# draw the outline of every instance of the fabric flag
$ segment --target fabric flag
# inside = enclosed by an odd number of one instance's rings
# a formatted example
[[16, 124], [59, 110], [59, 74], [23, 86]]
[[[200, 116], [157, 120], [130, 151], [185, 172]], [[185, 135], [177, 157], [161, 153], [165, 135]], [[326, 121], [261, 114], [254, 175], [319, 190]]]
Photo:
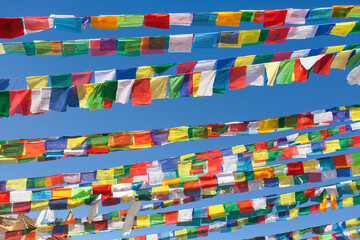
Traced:
[[88, 108], [92, 109], [90, 110], [100, 109], [104, 108], [104, 98], [101, 97], [101, 93], [103, 88], [103, 83], [95, 83], [93, 91], [88, 95], [87, 101], [86, 103]]
[[125, 104], [127, 103], [130, 97], [131, 93], [131, 91], [135, 82], [135, 80], [134, 79], [131, 79], [127, 80], [119, 80], [118, 82], [116, 94], [116, 101], [114, 102]]
[[233, 31], [231, 32], [221, 32], [221, 33], [218, 45], [219, 48], [225, 47], [236, 48], [241, 48], [243, 33], [244, 35], [244, 31]]
[[335, 27], [334, 26], [329, 34], [339, 36], [346, 37], [348, 33], [352, 30], [356, 23], [357, 22], [346, 22], [342, 23], [337, 23], [336, 22]]
[[94, 72], [92, 71], [88, 71], [90, 72], [73, 73], [71, 75], [72, 81], [72, 85], [75, 86], [80, 85], [89, 84], [92, 78]]
[[170, 25], [174, 25], [189, 26], [191, 25], [193, 17], [193, 14], [189, 13], [170, 13]]
[[169, 76], [169, 83], [170, 87], [168, 97], [170, 99], [179, 98], [180, 96], [180, 90], [183, 83], [184, 77], [184, 75], [172, 75], [174, 76]]
[[359, 84], [360, 82], [360, 66], [359, 66], [355, 68], [347, 75], [347, 80], [350, 85]]
[[165, 72], [170, 68], [175, 65], [176, 65], [176, 63], [173, 63], [169, 64], [165, 64], [155, 65], [151, 65], [151, 66], [158, 75], [162, 75]]
[[322, 20], [327, 20], [331, 17], [333, 10], [333, 8], [329, 7], [325, 8], [315, 8], [310, 10], [308, 18], [309, 20], [313, 20], [317, 21]]
[[51, 82], [51, 86], [54, 87], [70, 86], [72, 85], [72, 81], [71, 74], [61, 74], [59, 75], [50, 75]]
[[144, 15], [122, 15], [118, 16], [118, 27], [138, 27], [143, 25]]
[[169, 29], [170, 21], [170, 15], [166, 13], [159, 13], [157, 14], [145, 14], [144, 17], [144, 25], [145, 27], [149, 27], [165, 29]]
[[50, 91], [51, 93], [49, 101], [49, 110], [62, 112], [66, 111], [67, 104], [67, 100], [70, 88], [68, 87], [52, 87]]
[[95, 71], [95, 83], [101, 83], [105, 81], [111, 80], [115, 80], [116, 71], [115, 69], [111, 69], [109, 70]]
[[41, 95], [42, 90], [40, 89], [32, 89], [31, 92], [31, 101], [30, 112], [34, 114], [44, 112], [40, 109], [41, 97], [42, 93]]
[[273, 86], [274, 82], [278, 72], [280, 64], [280, 62], [272, 62], [270, 63], [266, 63], [264, 64], [266, 69], [267, 78], [268, 80], [267, 85], [269, 86]]
[[287, 39], [288, 33], [291, 27], [282, 27], [284, 28], [279, 28], [275, 29], [273, 28], [269, 30], [269, 33], [267, 37], [266, 36], [265, 44], [270, 44], [285, 43]]
[[79, 107], [82, 108], [88, 108], [87, 103], [88, 98], [91, 93], [92, 92], [94, 88], [94, 84], [86, 84], [84, 85], [80, 85], [76, 87], [77, 93], [78, 93], [79, 103]]
[[354, 50], [346, 50], [348, 51], [344, 51], [337, 53], [332, 62], [331, 67], [333, 69], [341, 69], [345, 71], [348, 60], [350, 57], [353, 51]]
[[116, 38], [104, 38], [102, 39], [91, 39], [90, 42], [91, 56], [100, 56], [114, 54], [115, 52], [117, 40]]
[[199, 72], [213, 70], [217, 60], [200, 60], [202, 61], [198, 61], [195, 66], [193, 70], [193, 72]]
[[54, 26], [56, 30], [60, 30], [72, 32], [77, 33], [81, 33], [82, 21], [83, 18], [79, 17], [68, 17], [70, 18], [64, 17], [55, 17], [54, 20]]
[[15, 114], [16, 113], [24, 115], [29, 115], [30, 108], [30, 104], [31, 90], [29, 89], [27, 90], [13, 90], [9, 91], [11, 106], [10, 104], [9, 115], [11, 116]]
[[294, 78], [294, 72], [295, 60], [285, 60], [280, 63], [280, 67], [278, 76], [277, 77], [277, 84], [290, 84], [293, 82]]
[[146, 105], [151, 104], [151, 95], [150, 80], [148, 79], [136, 79], [134, 85], [133, 83], [132, 92], [132, 104], [133, 106], [142, 105]]
[[290, 24], [305, 24], [305, 18], [308, 13], [310, 9], [288, 9], [287, 11], [286, 20], [285, 18], [285, 23]]
[[180, 35], [170, 35], [170, 40], [168, 52], [191, 52], [193, 38], [193, 34], [182, 34]]
[[33, 33], [45, 30], [49, 30], [51, 26], [50, 23], [51, 20], [47, 17], [23, 17], [24, 31], [25, 34]]
[[142, 43], [143, 38], [139, 37], [135, 37], [137, 38], [119, 38], [118, 40], [117, 53], [121, 55], [130, 56], [140, 56]]
[[242, 12], [220, 12], [219, 11], [216, 25], [221, 26], [229, 26], [238, 27], [240, 23]]
[[11, 39], [24, 35], [22, 18], [0, 18], [0, 38]]
[[257, 55], [248, 55], [250, 56], [238, 57], [237, 57], [234, 63], [234, 67], [247, 66], [252, 64], [256, 56]]
[[50, 103], [51, 92], [52, 88], [50, 87], [43, 87], [45, 88], [41, 88], [41, 94], [40, 107], [40, 111], [45, 112], [46, 112], [50, 111], [49, 107]]
[[315, 37], [316, 31], [317, 33], [318, 26], [308, 25], [310, 26], [303, 26], [291, 27], [288, 34], [287, 39], [304, 39], [311, 38]]
[[312, 72], [320, 74], [329, 75], [330, 68], [332, 63], [332, 61], [334, 54], [329, 54], [327, 55], [326, 55], [316, 62], [314, 65]]
[[117, 30], [118, 22], [118, 17], [116, 16], [91, 16], [91, 27], [94, 28], [104, 29], [113, 30]]
[[296, 82], [306, 82], [306, 79], [307, 81], [309, 71], [301, 64], [300, 59], [295, 59], [294, 73], [295, 81]]
[[254, 64], [256, 65], [251, 65], [247, 67], [246, 79], [247, 85], [248, 86], [263, 86], [264, 84], [264, 76], [265, 68], [264, 64]]
[[243, 67], [235, 67], [230, 69], [230, 73], [229, 88], [231, 90], [239, 89], [247, 87], [246, 86], [246, 71], [247, 67], [245, 66], [241, 66]]
[[155, 77], [151, 79], [150, 83], [151, 91], [151, 95], [152, 99], [165, 99], [166, 97], [167, 92], [168, 80], [169, 77], [165, 76], [160, 76], [162, 77]]
[[155, 71], [151, 66], [141, 66], [137, 68], [137, 70], [135, 78], [137, 79], [146, 78], [150, 78], [154, 77]]
[[287, 14], [287, 10], [266, 10], [264, 14], [264, 22], [263, 27], [265, 28], [279, 26], [283, 26], [285, 23], [286, 18]]
[[213, 32], [215, 33], [199, 33], [194, 35], [193, 48], [214, 48], [216, 47], [219, 34], [218, 32]]
[[202, 71], [200, 78], [199, 87], [197, 93], [198, 96], [212, 96], [213, 92], [213, 87], [215, 79], [216, 73], [216, 71], [204, 71], [203, 73]]
[[48, 75], [44, 75], [46, 76], [36, 76], [26, 77], [27, 85], [27, 89], [38, 89], [43, 87], [47, 87], [48, 83]]
[[192, 72], [193, 69], [197, 63], [198, 62], [188, 62], [186, 63], [179, 63], [177, 67], [176, 74], [184, 74]]
[[247, 44], [249, 45], [258, 43], [260, 38], [261, 30], [246, 30], [248, 31], [244, 31], [244, 35], [242, 41], [242, 42], [244, 45]]

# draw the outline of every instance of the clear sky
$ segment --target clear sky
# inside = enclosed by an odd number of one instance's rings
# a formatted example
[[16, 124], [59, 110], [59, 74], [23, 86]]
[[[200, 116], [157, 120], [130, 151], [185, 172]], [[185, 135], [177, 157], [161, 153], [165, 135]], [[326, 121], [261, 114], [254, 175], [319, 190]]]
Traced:
[[[331, 70], [329, 76], [311, 74], [308, 82], [284, 86], [264, 87], [250, 87], [208, 97], [153, 101], [153, 105], [132, 107], [131, 105], [114, 104], [111, 109], [93, 111], [75, 108], [63, 113], [54, 112], [41, 116], [16, 116], [6, 119], [1, 119], [0, 131], [2, 140], [13, 139], [76, 135], [132, 130], [142, 130], [191, 125], [247, 120], [288, 115], [338, 106], [360, 103], [359, 86], [349, 86], [346, 81], [346, 76], [350, 70]], [[161, 55], [150, 55], [132, 58], [118, 55], [95, 57], [89, 55], [65, 58], [58, 56], [38, 56], [4, 55], [0, 56], [0, 78], [8, 78], [98, 70], [127, 68], [139, 66], [223, 58], [254, 54], [265, 54], [336, 45], [356, 43], [360, 41], [359, 35], [352, 35], [345, 38], [334, 36], [321, 37], [304, 40], [289, 40], [286, 44], [262, 45], [237, 49], [195, 49], [190, 53], [169, 53]], [[304, 0], [300, 1], [268, 0], [239, 1], [221, 0], [193, 0], [171, 1], [160, 0], [148, 1], [142, 0], [126, 1], [120, 0], [84, 1], [68, 0], [56, 1], [38, 0], [28, 1], [12, 0], [0, 5], [0, 17], [37, 16], [48, 16], [52, 14], [66, 14], [83, 15], [185, 12], [230, 11], [258, 9], [310, 8], [346, 4], [356, 4], [356, 1], [324, 1]], [[0, 165], [0, 179], [7, 179], [86, 171], [161, 159], [190, 153], [222, 148], [280, 137], [294, 132], [289, 131], [283, 133], [261, 134], [250, 136], [225, 137], [192, 142], [179, 143], [148, 149], [64, 159], [42, 163], [33, 162], [20, 165]], [[67, 40], [96, 38], [129, 37], [222, 31], [240, 29], [259, 29], [263, 26], [250, 23], [241, 23], [239, 28], [223, 27], [173, 27], [169, 30], [149, 28], [124, 28], [117, 31], [92, 29], [88, 26], [86, 30], [81, 34], [52, 30], [20, 37], [14, 40], [3, 40], [3, 42], [43, 40]], [[216, 233], [209, 235], [209, 239], [238, 237], [242, 239], [293, 230], [300, 228], [339, 221], [359, 216], [360, 206], [300, 218], [296, 220], [246, 227], [239, 231], [225, 234]], [[274, 193], [282, 193], [322, 185], [320, 184], [309, 184], [285, 189], [271, 189], [243, 194], [232, 194], [181, 206], [186, 207], [204, 206], [233, 201], [249, 199]], [[131, 236], [168, 231], [183, 228], [174, 226], [162, 226], [133, 231]], [[121, 231], [76, 237], [73, 239], [112, 239], [121, 237]], [[100, 207], [99, 214], [130, 207], [123, 204], [111, 207]], [[86, 217], [89, 206], [84, 206], [73, 210], [77, 217]], [[55, 211], [56, 215], [64, 218], [68, 211]], [[18, 80], [19, 85], [24, 86], [24, 80]], [[174, 207], [164, 211], [176, 210], [180, 207]], [[33, 213], [31, 217], [37, 217], [39, 213]], [[340, 179], [329, 183], [348, 180]], [[175, 68], [168, 73], [175, 73]]]

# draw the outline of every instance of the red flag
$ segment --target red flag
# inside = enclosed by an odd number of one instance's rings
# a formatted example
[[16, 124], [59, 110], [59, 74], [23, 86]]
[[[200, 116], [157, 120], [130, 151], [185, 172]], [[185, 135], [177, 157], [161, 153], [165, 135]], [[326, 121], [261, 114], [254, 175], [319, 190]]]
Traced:
[[332, 61], [334, 54], [330, 54], [323, 56], [321, 59], [316, 62], [313, 68], [312, 72], [325, 75], [329, 75], [329, 73]]
[[24, 35], [22, 19], [20, 18], [0, 18], [0, 38], [3, 38], [10, 39], [18, 37]]
[[269, 33], [266, 39], [265, 44], [270, 44], [285, 43], [287, 39], [287, 36], [290, 29], [290, 27], [282, 27], [284, 28], [271, 29], [270, 28]]
[[10, 99], [11, 107], [10, 105], [9, 115], [11, 116], [15, 114], [16, 113], [24, 115], [30, 115], [30, 111], [31, 99], [30, 101], [31, 95], [31, 89], [26, 89], [28, 90], [11, 90], [9, 91]]
[[287, 10], [266, 10], [265, 12], [264, 23], [263, 27], [265, 28], [269, 27], [282, 26], [285, 24], [286, 14], [287, 16]]
[[246, 86], [246, 71], [247, 67], [246, 66], [242, 66], [240, 67], [234, 67], [230, 69], [230, 74], [229, 89], [231, 90], [245, 88]]
[[175, 73], [179, 74], [190, 73], [193, 69], [196, 66], [197, 62], [189, 62], [187, 63], [182, 63], [178, 64], [177, 68], [177, 72]]
[[159, 14], [145, 14], [144, 19], [144, 26], [149, 27], [165, 29], [169, 29], [170, 21], [170, 15], [166, 13], [160, 13], [162, 14], [157, 13]]
[[132, 104], [133, 106], [142, 105], [147, 105], [152, 103], [151, 98], [151, 97], [150, 79], [146, 78], [144, 79], [136, 79], [132, 89]]
[[48, 17], [23, 17], [24, 27], [27, 30], [34, 31], [49, 30], [49, 21]]
[[308, 70], [305, 69], [302, 65], [300, 61], [300, 59], [295, 59], [294, 73], [295, 77], [295, 82], [306, 82], [308, 75]]

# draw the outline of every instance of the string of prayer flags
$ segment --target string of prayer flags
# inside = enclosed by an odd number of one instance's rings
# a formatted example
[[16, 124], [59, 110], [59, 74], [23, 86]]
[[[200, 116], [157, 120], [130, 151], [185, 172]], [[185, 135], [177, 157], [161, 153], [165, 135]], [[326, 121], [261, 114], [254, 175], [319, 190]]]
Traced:
[[[279, 221], [288, 221], [296, 219], [299, 217], [325, 212], [329, 209], [321, 204], [312, 204], [310, 206], [285, 210], [281, 210], [275, 213], [271, 213], [271, 211], [261, 211], [258, 215], [241, 218], [238, 214], [234, 215], [230, 213], [228, 216], [228, 221], [235, 222], [228, 227], [238, 226], [237, 230], [243, 226], [269, 223]], [[54, 236], [59, 237], [65, 237], [69, 234], [74, 234], [93, 233], [105, 231], [120, 230], [124, 227], [124, 218], [118, 218], [111, 220], [95, 221], [91, 223], [74, 222], [67, 225], [52, 225], [42, 228], [31, 229], [35, 235], [50, 237]], [[141, 228], [166, 224], [174, 224], [183, 225], [185, 222], [188, 225], [198, 225], [198, 223], [188, 222], [191, 221], [194, 209], [185, 209], [178, 211], [177, 215], [170, 213], [161, 215], [157, 214], [151, 218], [138, 216], [137, 219], [135, 228]], [[350, 207], [359, 204], [359, 195], [355, 195], [357, 196], [340, 199], [338, 201], [340, 206], [339, 209]], [[196, 220], [205, 223], [213, 222], [217, 220], [224, 221], [224, 217], [221, 216], [213, 219], [204, 219], [201, 217], [202, 213], [198, 214]], [[21, 230], [19, 231], [7, 232], [10, 236], [16, 233], [18, 237], [22, 237], [23, 233], [28, 234], [30, 232]], [[187, 237], [187, 231], [183, 232], [180, 230], [174, 232], [174, 236], [178, 236]], [[222, 224], [217, 223], [218, 230], [226, 230], [228, 223]], [[241, 214], [243, 205], [239, 205], [236, 212]], [[217, 208], [219, 206], [211, 206]]]
[[[204, 60], [188, 63], [181, 63], [177, 64], [177, 70], [177, 74], [181, 74], [211, 70], [219, 70], [225, 68], [244, 66], [248, 66], [254, 64], [275, 62], [270, 66], [274, 66], [281, 61], [291, 59], [302, 58], [310, 56], [316, 56], [312, 53], [327, 53], [338, 53], [331, 66], [332, 69], [341, 69], [345, 70], [348, 60], [353, 54], [352, 50], [357, 48], [360, 44], [352, 44], [348, 45], [331, 46], [322, 48], [297, 50], [289, 52], [260, 55], [241, 56], [236, 58], [231, 58], [208, 60]], [[165, 64], [146, 66], [141, 66], [136, 68], [120, 69], [115, 70], [115, 76], [110, 74], [111, 79], [100, 78], [95, 82], [103, 82], [107, 80], [114, 80], [142, 78], [152, 78], [156, 74], [161, 75], [173, 66], [176, 65], [174, 62], [170, 64]], [[67, 74], [67, 75], [71, 75], [71, 83], [66, 86], [71, 86], [87, 84], [96, 81], [94, 76], [105, 74], [106, 72], [113, 73], [114, 69], [110, 70], [91, 71]], [[47, 87], [49, 82], [53, 75], [45, 75], [41, 76], [34, 76], [26, 77], [27, 89]], [[5, 90], [9, 84], [4, 84], [13, 79], [24, 79], [18, 77], [17, 78], [3, 79], [4, 87], [0, 88], [1, 90]], [[265, 64], [267, 70], [268, 82], [270, 79], [268, 71], [271, 68]], [[351, 67], [356, 62], [355, 58], [351, 57]], [[112, 51], [103, 51], [104, 54], [111, 54]], [[301, 80], [296, 77], [295, 78], [299, 83], [307, 80]], [[89, 45], [92, 45], [95, 40], [91, 40]], [[276, 77], [276, 73], [270, 76]], [[58, 85], [62, 87], [67, 85]], [[112, 40], [111, 38], [106, 41]]]
[[[228, 84], [230, 90], [239, 89], [249, 86], [264, 86], [265, 74], [266, 65], [262, 63], [246, 66], [233, 67], [229, 69], [211, 70], [206, 70], [213, 67], [216, 61], [212, 61], [210, 68], [208, 61], [199, 62], [194, 66], [195, 70], [205, 70], [200, 72], [161, 77], [154, 77], [155, 70], [161, 71], [173, 65], [162, 65], [158, 68], [151, 66], [146, 66], [124, 70], [109, 70], [95, 71], [95, 84], [88, 84], [73, 86], [75, 77], [78, 80], [79, 75], [64, 74], [58, 75], [50, 75], [51, 82], [54, 87], [33, 88], [29, 90], [11, 90], [9, 95], [3, 94], [4, 111], [0, 112], [0, 116], [5, 117], [12, 116], [16, 113], [24, 115], [41, 114], [51, 111], [65, 112], [68, 107], [87, 108], [93, 110], [107, 108], [111, 108], [113, 102], [127, 104], [131, 96], [133, 106], [152, 104], [152, 99], [157, 99], [187, 97], [192, 94], [194, 97], [211, 96], [215, 93], [224, 93]], [[360, 59], [360, 50], [350, 50], [353, 55], [347, 54], [348, 60], [345, 66], [346, 59], [339, 57], [345, 50], [335, 54], [331, 53], [280, 61], [279, 65], [272, 65], [276, 68], [266, 74], [274, 73], [269, 79], [268, 85], [272, 86], [276, 79], [276, 84], [290, 84], [294, 82], [304, 82], [309, 76], [310, 71], [319, 74], [328, 75], [331, 67], [335, 67], [340, 58], [345, 67], [353, 67]], [[46, 84], [47, 76], [28, 78], [28, 85], [32, 87], [38, 87], [42, 84]], [[92, 72], [81, 74], [88, 80], [92, 77]], [[18, 102], [22, 103], [22, 110], [11, 111], [12, 108], [19, 109]], [[130, 73], [139, 79], [128, 79]], [[113, 80], [116, 78], [126, 78], [121, 80]], [[17, 98], [11, 98], [11, 95], [17, 95]], [[193, 84], [193, 92], [189, 91]], [[10, 101], [10, 109], [6, 108]], [[183, 84], [185, 80], [190, 84]], [[25, 91], [29, 94], [21, 94]]]
[[[273, 235], [252, 238], [246, 240], [275, 239], [289, 240], [298, 239], [304, 239], [303, 236], [310, 233], [310, 234], [321, 235], [317, 237], [305, 238], [308, 240], [318, 239], [322, 238], [327, 239], [343, 239], [347, 240], [358, 239], [360, 238], [360, 228], [356, 228], [359, 224], [359, 218], [355, 218], [344, 221], [313, 227], [306, 228], [288, 232], [280, 233]], [[249, 221], [250, 219], [232, 219], [225, 222], [219, 222], [201, 226], [168, 232], [158, 233], [134, 237], [134, 238], [153, 239], [161, 239], [165, 238], [170, 239], [176, 239], [180, 238], [184, 240], [210, 236], [208, 235], [216, 232], [227, 233], [240, 230], [245, 225], [263, 224], [265, 221], [259, 222]], [[272, 216], [268, 216], [267, 222], [274, 221]], [[349, 229], [348, 232], [344, 230]], [[121, 240], [120, 238], [115, 240]]]
[[[147, 184], [154, 185], [163, 180], [170, 179], [176, 176], [182, 176], [184, 173], [184, 161], [186, 161], [186, 173], [190, 175], [212, 173], [219, 171], [226, 172], [231, 172], [249, 169], [253, 167], [264, 166], [269, 162], [274, 163], [277, 158], [281, 160], [292, 158], [307, 157], [302, 154], [301, 145], [311, 143], [311, 148], [316, 150], [304, 153], [308, 155], [319, 154], [319, 145], [327, 147], [326, 143], [316, 143], [316, 142], [344, 133], [357, 131], [359, 123], [355, 123], [307, 133], [291, 135], [271, 140], [244, 145], [240, 145], [225, 149], [212, 150], [175, 157], [148, 162], [141, 164], [136, 164], [121, 166], [105, 169], [75, 173], [61, 174], [45, 176], [34, 178], [16, 179], [0, 181], [0, 192], [4, 192], [7, 189], [11, 189], [10, 185], [14, 182], [24, 182], [27, 184], [21, 184], [27, 189], [50, 187], [66, 184], [77, 184], [100, 180], [110, 180], [119, 177], [119, 172], [128, 172], [132, 182], [143, 181]], [[85, 139], [84, 137], [74, 139], [68, 144], [73, 147], [79, 146]], [[36, 147], [26, 147], [28, 153], [33, 149], [42, 147], [37, 143], [32, 143]], [[357, 162], [357, 156], [354, 152], [352, 155]], [[346, 146], [346, 141], [341, 140], [341, 143]], [[56, 181], [48, 180], [56, 178]]]
[[75, 200], [76, 206], [85, 205], [87, 199], [92, 199], [99, 194], [105, 195], [102, 199], [104, 206], [116, 205], [120, 203], [121, 198], [125, 203], [132, 199], [135, 193], [135, 200], [142, 201], [178, 199], [183, 199], [187, 196], [194, 197], [195, 194], [204, 196], [211, 195], [216, 195], [216, 192], [224, 187], [233, 187], [230, 192], [239, 193], [259, 190], [264, 187], [287, 187], [310, 183], [320, 182], [343, 177], [360, 176], [359, 166], [353, 166], [352, 155], [346, 155], [347, 159], [342, 156], [338, 156], [283, 164], [274, 165], [266, 168], [259, 168], [252, 170], [236, 172], [221, 172], [190, 176], [189, 175], [163, 181], [162, 185], [143, 189], [139, 189], [143, 184], [143, 182], [133, 183], [124, 183], [125, 179], [119, 178], [107, 181], [102, 181], [89, 184], [82, 184], [69, 187], [52, 188], [34, 191], [17, 191], [27, 184], [25, 181], [12, 181], [9, 188], [16, 191], [1, 192], [1, 196], [0, 209], [6, 208], [1, 214], [10, 214], [17, 203], [21, 203], [26, 204], [27, 208], [26, 213], [33, 211], [31, 205], [41, 202], [53, 209], [67, 209]]
[[67, 15], [66, 17], [57, 15], [33, 17], [0, 18], [0, 38], [15, 38], [25, 34], [35, 33], [53, 28], [77, 33], [81, 33], [82, 25], [88, 23], [92, 28], [112, 30], [116, 30], [120, 27], [138, 27], [142, 26], [155, 28], [168, 29], [171, 25], [186, 26], [227, 26], [238, 27], [241, 22], [263, 23], [264, 28], [269, 27], [282, 26], [285, 24], [305, 24], [306, 21], [322, 20], [328, 20], [332, 18], [340, 18], [344, 19], [351, 18], [359, 18], [359, 6], [355, 5], [348, 5], [344, 6], [335, 6], [322, 8], [304, 9], [261, 10], [244, 10], [236, 12], [181, 13], [164, 13], [129, 15], [112, 15], [86, 16], [79, 16]]
[[[173, 142], [195, 141], [214, 137], [229, 136], [233, 136], [239, 134], [251, 134], [280, 131], [295, 129], [302, 129], [325, 125], [338, 122], [355, 121], [360, 120], [359, 105], [351, 105], [349, 106], [320, 110], [313, 112], [275, 118], [261, 119], [255, 121], [233, 122], [225, 124], [222, 123], [198, 126], [188, 126], [145, 131], [132, 131], [120, 133], [105, 133], [100, 135], [87, 135], [74, 137], [68, 136], [49, 139], [34, 139], [5, 141], [1, 142], [1, 156], [0, 161], [2, 164], [11, 163], [20, 163], [37, 160], [41, 161], [54, 160], [60, 157], [78, 156], [82, 156], [94, 154], [105, 154], [111, 151], [128, 150], [147, 148], [156, 145], [161, 145]], [[195, 137], [193, 135], [193, 129], [197, 129], [202, 127], [208, 135], [201, 134]], [[82, 137], [78, 145], [74, 146], [70, 143]], [[144, 140], [139, 143], [135, 140], [140, 137]], [[358, 129], [357, 125], [353, 125], [352, 130]], [[0, 99], [4, 99], [4, 96], [0, 93]], [[240, 153], [237, 149], [235, 153]]]
[[10, 43], [4, 43], [0, 44], [0, 54], [21, 54], [29, 56], [38, 55], [61, 55], [65, 57], [82, 55], [86, 55], [90, 52], [92, 56], [97, 56], [117, 53], [126, 56], [136, 56], [152, 54], [164, 54], [167, 49], [169, 53], [186, 52], [191, 52], [191, 48], [207, 48], [224, 47], [239, 48], [243, 46], [251, 46], [257, 44], [273, 44], [284, 43], [288, 40], [299, 39], [307, 39], [327, 35], [331, 35], [345, 37], [349, 34], [360, 33], [360, 21], [356, 22], [349, 22], [330, 24], [295, 26], [255, 30], [229, 31], [210, 33], [171, 35], [144, 37], [101, 39], [91, 39], [64, 41], [41, 41]]
[[[348, 194], [354, 194], [347, 190], [344, 192], [346, 186], [349, 186], [349, 182], [317, 188], [307, 189], [307, 190], [272, 196], [242, 201], [228, 203], [200, 208], [186, 209], [178, 211], [169, 212], [138, 216], [135, 218], [134, 229], [145, 228], [166, 224], [181, 224], [190, 221], [190, 225], [193, 225], [193, 223], [200, 220], [205, 223], [209, 223], [209, 219], [214, 219], [223, 218], [227, 216], [229, 220], [258, 216], [271, 213], [275, 205], [279, 211], [290, 210], [297, 205], [285, 203], [280, 199], [288, 198], [289, 195], [292, 195], [295, 201], [300, 204], [303, 204], [309, 201], [327, 201], [330, 197], [331, 201], [340, 202], [343, 195]], [[70, 227], [74, 224], [79, 223], [86, 224], [93, 222], [96, 224], [104, 221], [117, 222], [122, 229], [125, 220], [120, 216], [127, 214], [128, 210], [121, 210], [96, 216], [91, 222], [87, 218], [78, 219], [57, 223], [57, 226], [65, 226]], [[358, 223], [354, 220], [350, 220], [348, 221], [344, 222], [344, 226], [351, 226], [355, 227]], [[142, 211], [149, 210], [147, 207], [142, 207]], [[244, 208], [244, 205], [250, 205], [248, 209]], [[30, 230], [37, 230], [42, 229], [38, 227]], [[164, 207], [169, 207], [166, 205], [161, 205]], [[332, 206], [333, 209], [339, 209]], [[217, 212], [217, 216], [213, 214]], [[175, 219], [171, 218], [175, 215]], [[352, 192], [359, 192], [356, 190]], [[193, 213], [190, 215], [187, 213]], [[147, 223], [143, 221], [149, 221]], [[348, 189], [353, 189], [352, 187]]]

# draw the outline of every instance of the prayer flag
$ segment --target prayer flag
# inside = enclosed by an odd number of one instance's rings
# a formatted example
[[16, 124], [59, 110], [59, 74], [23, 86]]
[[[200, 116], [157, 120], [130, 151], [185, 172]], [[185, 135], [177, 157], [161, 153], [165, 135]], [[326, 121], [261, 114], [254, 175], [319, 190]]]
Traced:
[[170, 25], [174, 25], [189, 26], [191, 25], [193, 17], [193, 14], [189, 13], [170, 13]]
[[294, 78], [294, 72], [295, 60], [285, 60], [280, 63], [280, 67], [278, 76], [277, 77], [277, 84], [290, 84], [293, 82]]
[[94, 28], [104, 29], [113, 30], [117, 30], [118, 22], [118, 16], [91, 16], [91, 27]]
[[11, 116], [15, 114], [16, 113], [24, 115], [28, 115], [31, 113], [30, 112], [31, 90], [30, 89], [26, 90], [13, 90], [9, 91], [11, 106], [10, 104], [9, 115]]
[[265, 10], [264, 19], [264, 23], [263, 27], [265, 28], [279, 26], [283, 26], [285, 23], [286, 18], [287, 14], [287, 10]]
[[244, 88], [246, 87], [246, 71], [247, 67], [245, 66], [241, 66], [243, 67], [235, 67], [230, 69], [230, 81], [229, 89], [232, 90]]
[[54, 20], [54, 26], [56, 30], [70, 31], [71, 32], [77, 33], [81, 33], [82, 22], [82, 18], [78, 17], [66, 18], [61, 18], [55, 17]]
[[149, 27], [165, 29], [169, 29], [170, 21], [170, 15], [166, 13], [160, 13], [156, 14], [145, 14], [144, 19], [144, 26]]
[[0, 38], [10, 39], [18, 37], [24, 35], [23, 24], [22, 18], [0, 18]]
[[267, 37], [266, 36], [265, 44], [270, 44], [285, 43], [287, 39], [288, 33], [291, 27], [284, 27], [280, 28], [273, 28], [269, 30], [269, 33]]
[[146, 78], [147, 79], [136, 79], [132, 87], [132, 102], [133, 106], [140, 105], [144, 105], [151, 104], [151, 96], [150, 79]]
[[193, 34], [182, 34], [180, 35], [170, 35], [170, 40], [168, 52], [191, 52], [193, 38]]
[[170, 77], [164, 76], [162, 77], [157, 77], [151, 78], [150, 83], [151, 93], [152, 99], [162, 99], [166, 98], [168, 82], [168, 78]]
[[288, 9], [287, 12], [286, 16], [285, 23], [290, 24], [305, 24], [305, 18], [307, 15], [310, 9]]
[[330, 33], [332, 35], [340, 36], [345, 37], [346, 37], [348, 33], [352, 30], [356, 23], [357, 22], [344, 22], [342, 23], [336, 23], [334, 29], [333, 27]]
[[[169, 76], [169, 82], [170, 86], [169, 95], [169, 99], [179, 98], [180, 96], [180, 90], [184, 79], [184, 75], [172, 75], [174, 76]], [[165, 88], [164, 89], [165, 91]]]
[[118, 17], [118, 27], [137, 27], [142, 26], [144, 18], [144, 15], [121, 15], [119, 16]]
[[219, 12], [218, 15], [217, 21], [216, 25], [221, 26], [232, 26], [236, 27], [240, 25], [239, 24], [241, 19], [242, 12]]
[[91, 80], [93, 75], [93, 71], [90, 71], [88, 72], [72, 73], [71, 75], [72, 81], [72, 85], [75, 86], [80, 85], [89, 84]]
[[44, 75], [46, 76], [36, 76], [26, 77], [27, 85], [27, 89], [38, 89], [43, 87], [47, 87], [48, 83], [48, 75]]
[[197, 93], [198, 96], [211, 96], [213, 93], [213, 87], [215, 79], [216, 73], [216, 71], [203, 71], [205, 72], [201, 72], [199, 87]]

